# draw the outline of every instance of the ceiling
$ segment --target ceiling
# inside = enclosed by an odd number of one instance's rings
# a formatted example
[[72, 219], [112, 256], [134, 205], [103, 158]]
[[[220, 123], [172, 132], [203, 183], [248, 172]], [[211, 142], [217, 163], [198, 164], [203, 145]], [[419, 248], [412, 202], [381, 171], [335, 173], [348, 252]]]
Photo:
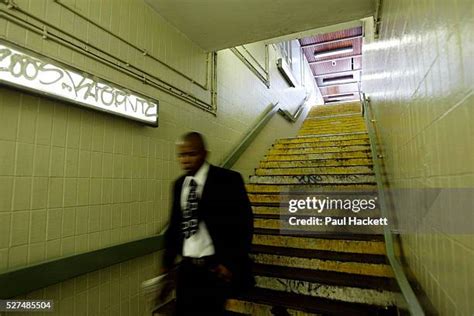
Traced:
[[[359, 99], [359, 88], [362, 66], [362, 39], [363, 31], [361, 26], [348, 29], [329, 33], [306, 37], [299, 40], [304, 53], [309, 63], [317, 84], [326, 103], [332, 103]], [[329, 56], [320, 56], [320, 54], [325, 54]], [[341, 51], [346, 50], [347, 52]]]
[[294, 33], [360, 19], [374, 14], [375, 8], [375, 0], [223, 0], [146, 0], [152, 8], [199, 46], [207, 51], [213, 51]]

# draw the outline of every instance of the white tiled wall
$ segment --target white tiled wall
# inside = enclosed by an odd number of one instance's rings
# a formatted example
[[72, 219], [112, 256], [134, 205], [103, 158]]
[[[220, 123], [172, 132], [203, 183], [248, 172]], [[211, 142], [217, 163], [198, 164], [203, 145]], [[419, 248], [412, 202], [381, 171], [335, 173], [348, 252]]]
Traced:
[[[472, 2], [463, 0], [384, 0], [382, 10], [380, 39], [366, 46], [364, 53], [363, 89], [371, 99], [384, 157], [388, 186], [392, 188], [467, 188], [472, 190], [474, 186], [474, 138], [472, 123], [474, 119], [473, 72], [474, 66], [472, 56], [473, 49], [472, 32], [474, 28]], [[471, 211], [457, 209], [451, 200], [443, 212], [446, 217], [445, 225], [440, 226], [427, 222], [420, 232], [410, 231], [401, 236], [405, 260], [435, 308], [442, 315], [472, 315], [474, 311], [474, 285], [474, 231], [461, 231], [449, 230], [448, 225], [451, 218], [462, 218]], [[402, 222], [417, 222], [423, 218], [424, 210], [419, 208], [411, 214], [402, 211], [400, 203], [395, 202], [393, 211]]]

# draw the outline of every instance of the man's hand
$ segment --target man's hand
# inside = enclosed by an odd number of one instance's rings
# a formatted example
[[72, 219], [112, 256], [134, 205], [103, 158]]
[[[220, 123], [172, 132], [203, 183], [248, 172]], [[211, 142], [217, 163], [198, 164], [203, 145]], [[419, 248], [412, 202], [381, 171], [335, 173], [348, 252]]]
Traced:
[[223, 265], [221, 263], [214, 268], [210, 270], [215, 273], [216, 273], [217, 277], [227, 282], [229, 282], [232, 280], [232, 276], [233, 276], [232, 272]]

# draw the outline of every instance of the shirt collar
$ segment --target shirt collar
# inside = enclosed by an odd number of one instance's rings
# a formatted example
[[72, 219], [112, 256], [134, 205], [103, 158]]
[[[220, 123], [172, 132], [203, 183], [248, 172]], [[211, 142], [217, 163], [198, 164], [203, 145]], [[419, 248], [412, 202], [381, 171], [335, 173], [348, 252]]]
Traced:
[[189, 177], [195, 180], [199, 186], [202, 186], [206, 182], [207, 176], [209, 169], [209, 163], [205, 161], [201, 167], [198, 170], [193, 177]]

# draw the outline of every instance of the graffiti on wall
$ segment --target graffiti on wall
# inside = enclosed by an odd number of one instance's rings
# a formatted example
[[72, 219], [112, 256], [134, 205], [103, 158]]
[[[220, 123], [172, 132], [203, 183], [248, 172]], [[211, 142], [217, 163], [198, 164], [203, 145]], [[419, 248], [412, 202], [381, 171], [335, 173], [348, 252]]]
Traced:
[[15, 48], [9, 47], [0, 41], [0, 83], [30, 90], [75, 103], [84, 106], [118, 115], [140, 121], [154, 126], [158, 126], [158, 102], [150, 99], [89, 75], [62, 66], [58, 63], [48, 61], [44, 58], [34, 56]]

